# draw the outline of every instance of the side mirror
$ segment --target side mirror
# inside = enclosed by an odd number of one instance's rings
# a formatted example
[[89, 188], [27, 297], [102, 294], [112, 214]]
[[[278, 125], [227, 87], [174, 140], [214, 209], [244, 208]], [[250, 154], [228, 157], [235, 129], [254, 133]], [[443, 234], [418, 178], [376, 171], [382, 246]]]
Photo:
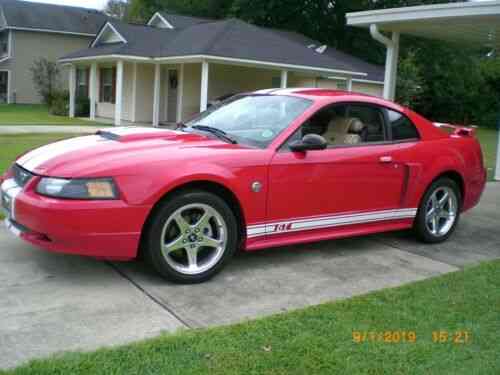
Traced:
[[296, 141], [291, 143], [289, 147], [292, 151], [297, 152], [302, 152], [314, 150], [323, 150], [327, 148], [327, 142], [322, 136], [315, 134], [306, 134], [301, 141]]

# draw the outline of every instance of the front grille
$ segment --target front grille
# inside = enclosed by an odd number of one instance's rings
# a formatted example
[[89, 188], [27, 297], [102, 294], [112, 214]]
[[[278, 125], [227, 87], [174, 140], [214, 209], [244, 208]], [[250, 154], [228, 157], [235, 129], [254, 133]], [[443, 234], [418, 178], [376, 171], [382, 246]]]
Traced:
[[28, 171], [16, 164], [15, 164], [12, 169], [13, 176], [18, 186], [23, 187], [27, 184], [34, 175]]

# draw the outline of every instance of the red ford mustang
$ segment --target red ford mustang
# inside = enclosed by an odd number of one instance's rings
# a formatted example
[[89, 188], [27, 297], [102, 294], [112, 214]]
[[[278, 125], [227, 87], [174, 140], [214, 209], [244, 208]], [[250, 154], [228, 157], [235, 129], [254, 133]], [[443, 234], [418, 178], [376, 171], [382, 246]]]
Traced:
[[218, 272], [239, 248], [249, 251], [276, 246], [413, 228], [418, 238], [429, 243], [445, 241], [456, 227], [460, 213], [477, 205], [485, 185], [486, 175], [480, 147], [472, 129], [448, 126], [448, 132], [406, 108], [377, 98], [343, 92], [315, 89], [263, 90], [234, 97], [220, 105], [212, 107], [175, 131], [150, 128], [117, 128], [44, 146], [21, 156], [2, 178], [2, 205], [7, 213], [6, 225], [22, 239], [51, 251], [84, 255], [106, 259], [129, 260], [142, 254], [160, 274], [176, 282], [191, 283], [204, 281]]

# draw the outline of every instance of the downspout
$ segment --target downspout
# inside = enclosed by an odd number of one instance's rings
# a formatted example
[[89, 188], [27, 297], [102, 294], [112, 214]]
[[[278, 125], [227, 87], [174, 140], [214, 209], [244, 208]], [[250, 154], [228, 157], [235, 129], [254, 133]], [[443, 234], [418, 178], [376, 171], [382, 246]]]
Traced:
[[392, 32], [392, 39], [388, 38], [380, 32], [376, 24], [370, 24], [370, 33], [373, 39], [374, 39], [386, 46], [387, 51], [386, 56], [384, 87], [384, 98], [388, 100], [395, 100], [397, 72], [399, 52], [399, 42], [400, 36], [399, 32]]

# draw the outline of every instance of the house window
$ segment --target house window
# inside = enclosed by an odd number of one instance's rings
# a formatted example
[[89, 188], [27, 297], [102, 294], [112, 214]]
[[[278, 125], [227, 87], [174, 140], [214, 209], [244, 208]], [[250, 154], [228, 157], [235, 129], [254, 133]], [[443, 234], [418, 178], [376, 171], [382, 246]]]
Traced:
[[348, 87], [347, 86], [347, 82], [345, 81], [338, 81], [336, 84], [338, 90], [342, 90], [346, 91]]
[[77, 97], [86, 98], [89, 96], [89, 69], [85, 68], [82, 68], [77, 70], [77, 94], [76, 92]]
[[114, 68], [104, 68], [100, 70], [100, 102], [107, 103], [115, 103], [115, 93], [116, 71]]
[[0, 56], [5, 56], [9, 54], [9, 34], [5, 32], [4, 33], [0, 33]]

